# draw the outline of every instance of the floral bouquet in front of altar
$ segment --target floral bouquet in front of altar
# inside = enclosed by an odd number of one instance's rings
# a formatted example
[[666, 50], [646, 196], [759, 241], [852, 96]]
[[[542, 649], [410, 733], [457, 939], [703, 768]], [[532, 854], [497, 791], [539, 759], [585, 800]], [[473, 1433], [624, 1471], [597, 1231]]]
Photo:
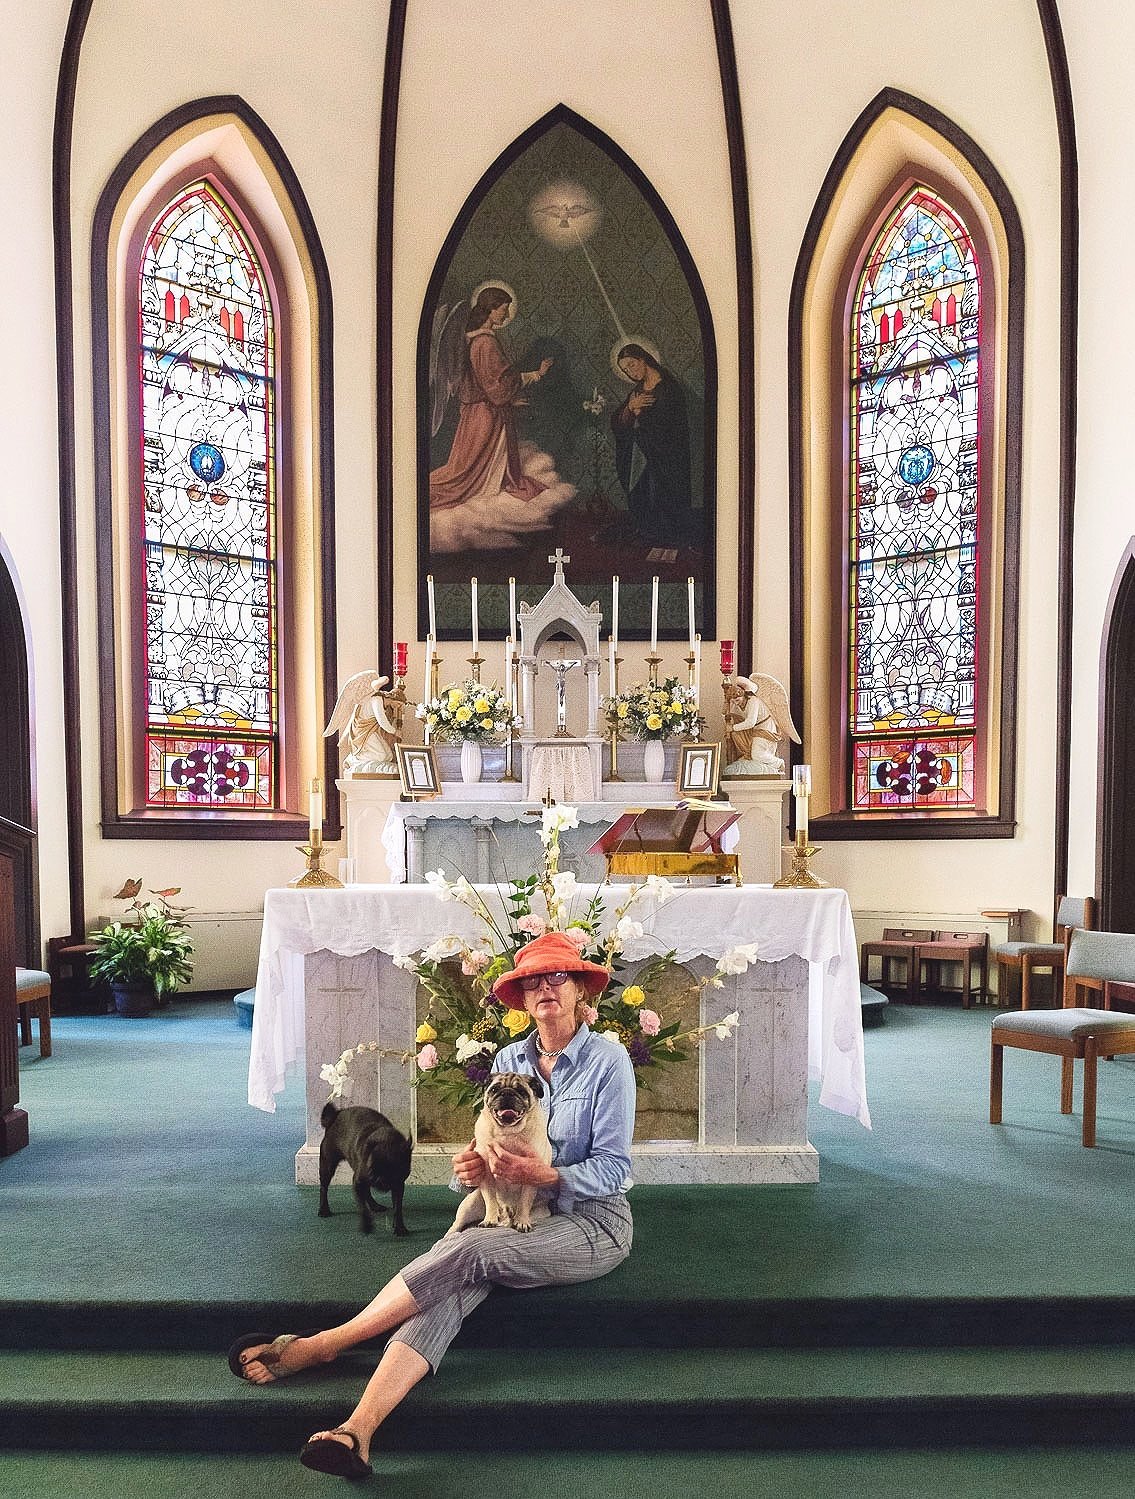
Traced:
[[609, 727], [616, 729], [622, 737], [648, 741], [679, 737], [699, 739], [705, 726], [693, 689], [680, 683], [676, 677], [667, 677], [662, 683], [655, 685], [637, 683], [624, 692], [604, 700], [604, 711]]
[[488, 686], [470, 679], [444, 687], [439, 695], [416, 705], [415, 716], [423, 722], [433, 741], [455, 743], [467, 741], [496, 743], [510, 730], [520, 728], [520, 720], [512, 714], [509, 696], [494, 685]]
[[[530, 1033], [535, 1023], [527, 1011], [512, 1009], [492, 997], [492, 986], [527, 943], [551, 930], [563, 932], [585, 958], [608, 969], [612, 981], [594, 1003], [581, 1006], [581, 1018], [612, 1044], [625, 1045], [641, 1084], [647, 1069], [683, 1059], [712, 1032], [725, 1039], [739, 1022], [736, 1012], [715, 1023], [682, 1031], [679, 1022], [665, 1019], [662, 1002], [652, 995], [662, 977], [677, 966], [674, 950], [658, 953], [639, 965], [630, 984], [622, 979], [624, 945], [644, 937], [643, 917], [681, 893], [664, 879], [651, 875], [644, 883], [618, 888], [619, 903], [606, 910], [615, 892], [606, 882], [587, 897], [572, 872], [559, 870], [559, 840], [562, 829], [579, 826], [575, 808], [561, 805], [543, 809], [541, 831], [543, 855], [539, 871], [513, 880], [500, 890], [502, 911], [498, 914], [463, 876], [451, 882], [438, 870], [425, 876], [442, 902], [458, 902], [475, 912], [485, 929], [477, 939], [445, 935], [421, 952], [394, 958], [399, 967], [416, 975], [429, 996], [428, 1010], [413, 1042], [414, 1083], [435, 1089], [449, 1105], [472, 1106], [478, 1104], [498, 1049]], [[740, 973], [757, 960], [757, 943], [740, 945], [719, 957], [714, 974], [689, 981], [689, 993], [724, 984], [723, 975]], [[364, 1042], [321, 1070], [334, 1098], [347, 1091], [352, 1057], [376, 1047]]]

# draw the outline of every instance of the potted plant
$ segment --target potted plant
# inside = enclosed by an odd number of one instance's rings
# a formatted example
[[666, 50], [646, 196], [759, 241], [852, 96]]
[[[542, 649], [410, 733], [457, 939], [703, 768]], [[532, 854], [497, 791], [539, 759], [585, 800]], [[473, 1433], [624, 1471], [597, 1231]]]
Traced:
[[182, 909], [172, 906], [169, 898], [179, 893], [179, 887], [150, 893], [152, 900], [141, 899], [141, 880], [128, 880], [115, 898], [129, 900], [128, 911], [135, 913], [134, 921], [115, 921], [90, 936], [95, 948], [90, 965], [91, 978], [109, 984], [118, 1014], [133, 1017], [145, 1016], [192, 976], [191, 946]]

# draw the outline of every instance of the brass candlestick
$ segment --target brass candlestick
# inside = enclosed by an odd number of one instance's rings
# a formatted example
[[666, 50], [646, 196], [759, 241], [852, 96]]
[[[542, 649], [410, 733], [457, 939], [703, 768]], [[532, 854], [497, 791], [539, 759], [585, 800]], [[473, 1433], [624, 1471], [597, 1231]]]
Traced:
[[[618, 773], [617, 763], [618, 759], [618, 745], [620, 741], [617, 718], [612, 718], [609, 730], [609, 767], [607, 779], [608, 783], [620, 783], [624, 780]], [[619, 672], [623, 659], [616, 654], [613, 659], [614, 677], [614, 688], [612, 696], [612, 712], [614, 712], [614, 700], [618, 698], [619, 684]]]
[[810, 844], [807, 833], [798, 829], [793, 844], [785, 844], [784, 849], [792, 853], [792, 865], [789, 873], [774, 883], [773, 888], [781, 889], [796, 888], [827, 888], [827, 883], [809, 871], [807, 862], [820, 851], [818, 847]]
[[289, 882], [289, 888], [302, 889], [344, 889], [342, 882], [321, 868], [324, 847], [321, 834], [309, 840], [308, 844], [297, 846], [298, 851], [305, 855], [307, 862], [306, 873]]
[[515, 770], [515, 753], [516, 735], [513, 720], [515, 718], [519, 702], [519, 655], [513, 657], [509, 669], [511, 680], [507, 685], [508, 689], [510, 711], [508, 737], [506, 742], [505, 773], [502, 777], [502, 781], [516, 783], [520, 779]]
[[467, 659], [471, 668], [472, 680], [479, 684], [481, 679], [480, 676], [481, 666], [486, 658], [482, 657], [475, 648], [473, 655]]
[[432, 699], [439, 695], [439, 674], [442, 661], [435, 648], [431, 653], [430, 662], [430, 680], [428, 696]]
[[688, 680], [688, 686], [691, 691], [695, 688], [695, 674], [696, 658], [692, 649], [685, 658], [687, 666]]
[[662, 658], [655, 651], [647, 656], [646, 661], [648, 668], [649, 682], [652, 687], [656, 687], [658, 683], [658, 668]]

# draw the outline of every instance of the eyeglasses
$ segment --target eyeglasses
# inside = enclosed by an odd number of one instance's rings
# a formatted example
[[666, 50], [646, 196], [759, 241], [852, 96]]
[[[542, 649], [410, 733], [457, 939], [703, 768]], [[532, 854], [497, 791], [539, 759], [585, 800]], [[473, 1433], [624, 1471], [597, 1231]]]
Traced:
[[526, 992], [533, 992], [546, 982], [552, 987], [559, 988], [573, 975], [567, 971], [554, 971], [552, 972], [522, 976], [519, 981], [521, 989]]

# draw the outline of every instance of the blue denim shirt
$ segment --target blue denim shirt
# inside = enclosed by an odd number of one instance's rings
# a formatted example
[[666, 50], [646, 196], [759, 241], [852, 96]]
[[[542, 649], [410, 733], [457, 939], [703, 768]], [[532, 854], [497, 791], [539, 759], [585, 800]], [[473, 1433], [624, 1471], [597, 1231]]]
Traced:
[[[632, 1187], [630, 1149], [635, 1117], [636, 1085], [632, 1063], [624, 1046], [607, 1041], [583, 1023], [553, 1067], [550, 1083], [540, 1076], [555, 1166], [561, 1179], [555, 1206], [560, 1213], [571, 1213], [577, 1200], [608, 1197]], [[531, 1036], [501, 1049], [494, 1058], [492, 1071], [539, 1077], [536, 1031]]]

